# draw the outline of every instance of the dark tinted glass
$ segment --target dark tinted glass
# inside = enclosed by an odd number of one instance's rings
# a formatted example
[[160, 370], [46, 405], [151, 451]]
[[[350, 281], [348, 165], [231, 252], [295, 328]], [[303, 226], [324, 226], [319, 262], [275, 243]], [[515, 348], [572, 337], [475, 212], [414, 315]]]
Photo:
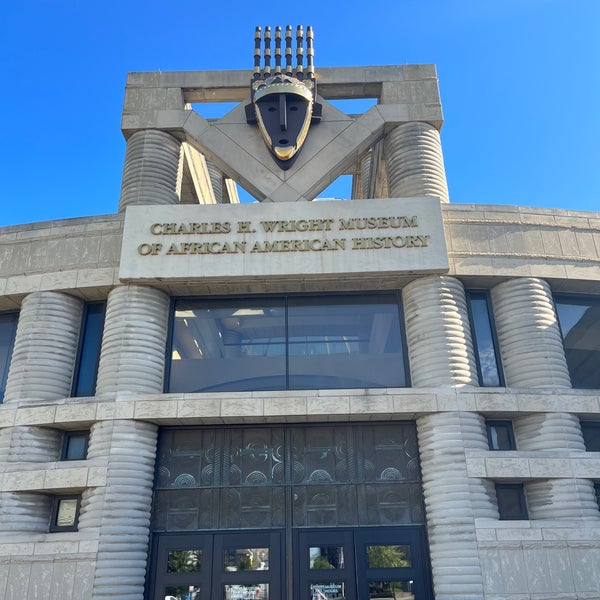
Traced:
[[18, 313], [12, 312], [10, 313], [0, 313], [0, 403], [3, 398], [8, 374], [18, 319]]
[[328, 388], [395, 387], [406, 385], [405, 368], [397, 296], [393, 294], [363, 296], [286, 297], [262, 299], [210, 301], [180, 300], [175, 303], [172, 329], [171, 360], [167, 386], [168, 392], [240, 391]]
[[286, 389], [285, 323], [285, 307], [283, 299], [263, 300], [230, 300], [218, 302], [181, 301], [175, 303], [168, 392], [229, 391], [275, 390]]
[[106, 302], [94, 302], [87, 304], [82, 327], [79, 357], [74, 380], [73, 392], [73, 396], [78, 397], [93, 396], [95, 392], [97, 371], [100, 354], [103, 328], [106, 309]]
[[501, 520], [524, 520], [528, 519], [523, 484], [504, 484], [496, 483], [496, 492], [499, 514]]
[[89, 433], [85, 430], [80, 432], [66, 432], [64, 441], [63, 460], [84, 460], [87, 454], [87, 450]]
[[581, 426], [586, 449], [589, 452], [600, 452], [600, 422], [588, 422], [582, 421]]
[[502, 380], [497, 351], [489, 298], [486, 292], [467, 292], [473, 336], [481, 386], [497, 387], [502, 385]]
[[397, 298], [388, 296], [378, 296], [368, 299], [363, 297], [301, 298], [290, 298], [288, 311], [289, 385], [290, 389], [381, 387], [400, 387], [406, 385]]
[[555, 302], [563, 338], [566, 356], [573, 387], [585, 389], [600, 389], [600, 298], [581, 298], [561, 296], [556, 296]]
[[511, 421], [487, 421], [486, 423], [489, 446], [490, 450], [515, 450], [516, 448], [515, 440]]

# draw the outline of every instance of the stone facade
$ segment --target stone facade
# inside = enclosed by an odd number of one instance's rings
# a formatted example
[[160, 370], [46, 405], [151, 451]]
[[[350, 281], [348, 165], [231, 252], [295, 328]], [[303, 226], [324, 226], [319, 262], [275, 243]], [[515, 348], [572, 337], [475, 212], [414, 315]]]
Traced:
[[[271, 160], [256, 132], [248, 127], [242, 114], [250, 77], [249, 72], [129, 74], [122, 125], [128, 143], [118, 214], [0, 228], [0, 309], [21, 311], [0, 420], [0, 596], [7, 600], [53, 598], [142, 600], [149, 554], [150, 514], [157, 429], [166, 426], [414, 421], [417, 425], [433, 589], [436, 600], [571, 600], [600, 598], [600, 513], [594, 495], [594, 482], [600, 481], [600, 454], [585, 451], [579, 419], [600, 419], [599, 390], [572, 389], [551, 293], [600, 294], [600, 214], [509, 206], [449, 204], [439, 137], [441, 110], [434, 67], [427, 66], [327, 69], [318, 72], [324, 122], [312, 129], [297, 164], [284, 175]], [[177, 207], [186, 188], [186, 204], [195, 196], [199, 221], [207, 204], [226, 202], [227, 179], [236, 179], [280, 216], [281, 203], [312, 200], [341, 173], [352, 173], [357, 203], [384, 189], [389, 197], [439, 197], [449, 266], [436, 274], [413, 269], [366, 272], [359, 277], [343, 277], [344, 269], [318, 277], [295, 256], [297, 271], [275, 277], [257, 276], [247, 255], [246, 271], [236, 276], [159, 277], [150, 284], [119, 276], [126, 207], [155, 204]], [[343, 291], [401, 290], [412, 386], [404, 388], [162, 394], [171, 297]], [[464, 289], [490, 290], [506, 386], [480, 388]], [[95, 397], [71, 397], [71, 382], [77, 358], [79, 329], [84, 302], [108, 299]], [[499, 520], [493, 482], [523, 482], [530, 519]], [[51, 499], [58, 494], [82, 496], [78, 531], [48, 532]], [[185, 143], [205, 158], [213, 192], [181, 182]], [[490, 451], [487, 443], [485, 419], [512, 419], [518, 450]], [[62, 433], [79, 430], [91, 431], [86, 460], [60, 461]], [[242, 102], [221, 120], [210, 124], [187, 106], [207, 99]], [[358, 117], [343, 114], [328, 101], [348, 97], [378, 97], [381, 103]]]

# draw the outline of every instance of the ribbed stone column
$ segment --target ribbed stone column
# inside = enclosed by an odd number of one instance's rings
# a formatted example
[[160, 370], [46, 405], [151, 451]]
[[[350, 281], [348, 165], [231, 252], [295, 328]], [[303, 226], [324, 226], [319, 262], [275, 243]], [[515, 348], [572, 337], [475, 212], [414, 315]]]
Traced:
[[427, 415], [417, 419], [417, 425], [433, 579], [436, 600], [481, 600], [483, 596], [483, 584], [476, 539], [474, 519], [481, 517], [497, 518], [498, 514], [491, 496], [491, 486], [482, 480], [467, 477], [465, 449], [482, 450], [488, 449], [483, 418], [475, 413], [460, 413], [456, 412]]
[[560, 332], [549, 285], [543, 280], [535, 278], [517, 278], [497, 285], [491, 292], [497, 333], [506, 383], [510, 387], [534, 388], [538, 387], [559, 388], [571, 388], [569, 375]]
[[368, 152], [362, 159], [360, 163], [360, 177], [362, 196], [363, 199], [369, 198], [370, 194], [370, 173], [372, 158], [372, 152]]
[[83, 304], [79, 299], [58, 292], [35, 292], [27, 296], [23, 301], [18, 323], [13, 353], [4, 398], [5, 403], [26, 400], [52, 400], [69, 396], [71, 387], [81, 324]]
[[215, 200], [217, 204], [222, 204], [223, 188], [223, 174], [221, 170], [213, 163], [210, 160], [206, 159], [206, 163], [212, 187]]
[[157, 425], [127, 420], [116, 420], [101, 426], [92, 437], [96, 438], [91, 445], [92, 458], [96, 458], [96, 452], [108, 452], [107, 481], [104, 492], [93, 497], [88, 497], [80, 519], [80, 529], [100, 526], [99, 542], [93, 588], [93, 600], [139, 600], [143, 597], [147, 558], [150, 517], [157, 433]]
[[386, 162], [388, 177], [389, 197], [437, 196], [444, 202], [449, 202], [448, 191], [439, 132], [432, 125], [421, 122], [411, 122], [400, 125], [389, 132], [384, 141], [384, 154]]
[[[572, 479], [552, 479], [526, 483], [525, 487], [529, 516], [533, 519], [573, 519], [586, 518], [596, 520], [600, 518], [592, 480], [570, 478]], [[567, 413], [538, 413], [515, 419], [513, 423], [518, 448], [522, 451], [586, 451], [578, 417]]]
[[403, 299], [412, 383], [413, 387], [477, 385], [477, 373], [464, 290], [461, 282], [454, 278], [446, 276], [434, 276], [416, 279], [403, 289]]
[[144, 130], [134, 134], [128, 139], [127, 144], [119, 205], [120, 213], [129, 205], [152, 205], [177, 204], [179, 200], [176, 191], [180, 153], [180, 142], [166, 132], [155, 130]]
[[[58, 292], [35, 292], [27, 296], [22, 303], [4, 401], [8, 403], [26, 403], [30, 401], [48, 401], [68, 397], [70, 393], [81, 325], [83, 304], [79, 299]], [[18, 426], [2, 431], [1, 451], [7, 462], [44, 462], [58, 460], [60, 451], [62, 436], [57, 430], [31, 426]], [[3, 526], [0, 530], [3, 535], [26, 532], [43, 532], [48, 530], [50, 497], [45, 495], [18, 492], [0, 493], [0, 512]]]
[[2, 492], [0, 496], [0, 538], [7, 536], [24, 533], [44, 533], [48, 531], [50, 517], [51, 497], [47, 495], [21, 492]]
[[169, 297], [161, 291], [150, 287], [135, 285], [127, 285], [113, 289], [108, 298], [101, 354], [99, 363], [96, 395], [111, 393], [160, 393], [163, 388], [163, 380], [169, 304]]

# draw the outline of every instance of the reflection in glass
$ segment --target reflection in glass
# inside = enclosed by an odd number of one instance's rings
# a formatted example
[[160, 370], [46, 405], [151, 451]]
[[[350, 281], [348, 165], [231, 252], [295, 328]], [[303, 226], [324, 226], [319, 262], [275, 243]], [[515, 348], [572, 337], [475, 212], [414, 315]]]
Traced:
[[556, 307], [562, 333], [567, 362], [573, 387], [583, 389], [595, 389], [600, 388], [600, 298], [583, 298], [556, 296]]
[[414, 600], [415, 598], [413, 591], [413, 581], [369, 581], [369, 598], [373, 599], [410, 600]]
[[81, 331], [81, 340], [77, 365], [75, 370], [73, 392], [73, 397], [93, 396], [95, 392], [97, 370], [99, 362], [102, 334], [106, 309], [106, 302], [92, 302], [87, 304], [84, 320]]
[[362, 296], [274, 297], [266, 299], [240, 299], [216, 301], [180, 300], [176, 302], [172, 329], [171, 359], [167, 392], [282, 390], [287, 389], [385, 387], [405, 386], [403, 346], [397, 294], [371, 294]]
[[18, 318], [18, 313], [14, 312], [0, 314], [0, 403], [2, 402], [9, 368], [16, 331]]
[[253, 571], [260, 570], [265, 571], [269, 569], [269, 548], [226, 548], [224, 558], [224, 567], [226, 571]]
[[56, 521], [56, 526], [61, 527], [71, 527], [75, 525], [78, 505], [78, 498], [70, 498], [68, 499], [60, 499], [58, 505]]
[[324, 582], [322, 583], [314, 583], [310, 585], [311, 600], [344, 600], [346, 596], [345, 591], [345, 582]]
[[313, 298], [288, 298], [289, 387], [293, 389], [379, 387], [400, 387], [406, 385], [397, 298], [390, 295], [368, 297], [341, 296]]
[[200, 600], [200, 587], [192, 585], [187, 585], [185, 586], [167, 586], [165, 589], [165, 600]]
[[342, 546], [323, 546], [321, 547], [310, 547], [309, 552], [310, 568], [311, 570], [332, 569], [344, 569], [344, 551]]
[[467, 296], [472, 324], [474, 341], [480, 375], [480, 385], [488, 387], [497, 387], [502, 385], [500, 376], [500, 372], [494, 340], [494, 335], [492, 327], [491, 312], [487, 293], [483, 292], [468, 292]]
[[285, 389], [285, 311], [283, 299], [240, 300], [215, 302], [176, 301], [172, 333], [171, 366], [168, 387], [169, 392], [268, 390], [273, 389]]
[[367, 547], [368, 568], [398, 568], [411, 566], [411, 561], [410, 546], [406, 545], [371, 545]]
[[257, 583], [259, 584], [245, 585], [224, 585], [224, 600], [269, 600], [269, 584], [265, 583]]
[[183, 573], [200, 572], [201, 570], [202, 556], [202, 550], [176, 550], [168, 553], [167, 568], [167, 573]]

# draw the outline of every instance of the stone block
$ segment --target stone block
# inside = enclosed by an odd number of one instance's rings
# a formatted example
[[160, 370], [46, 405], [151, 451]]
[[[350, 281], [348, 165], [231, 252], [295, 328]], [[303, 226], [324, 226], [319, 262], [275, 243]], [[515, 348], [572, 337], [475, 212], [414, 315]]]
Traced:
[[333, 416], [338, 415], [348, 415], [350, 412], [350, 397], [338, 396], [334, 398], [320, 397], [316, 398], [308, 398], [307, 403], [307, 411], [309, 415], [329, 415]]
[[546, 478], [573, 477], [572, 463], [569, 459], [551, 458], [529, 458], [528, 460], [531, 477]]
[[264, 404], [264, 415], [267, 417], [273, 417], [278, 416], [282, 417], [301, 416], [307, 416], [307, 398], [295, 396], [293, 397], [283, 397], [273, 398], [265, 398], [263, 402]]
[[[12, 563], [9, 569], [6, 586], [6, 591], [3, 600], [20, 600], [27, 597], [28, 593], [29, 583], [31, 576], [31, 564]], [[52, 597], [58, 598], [61, 596], [49, 596]]]
[[89, 561], [90, 562], [78, 561], [76, 566], [76, 570], [74, 580], [74, 589], [77, 590], [78, 600], [91, 600], [92, 598], [94, 574], [95, 570], [95, 562]]
[[69, 468], [48, 470], [44, 473], [43, 482], [43, 489], [52, 490], [61, 490], [80, 489], [87, 486], [88, 476], [88, 469], [85, 467]]
[[516, 547], [517, 548], [505, 549], [500, 550], [499, 555], [504, 582], [504, 591], [510, 593], [522, 593], [529, 590], [526, 567], [522, 552], [520, 548]]
[[19, 408], [15, 420], [15, 425], [23, 425], [46, 424], [55, 423], [56, 406], [49, 405], [47, 406], [43, 406], [27, 408]]
[[100, 487], [106, 485], [107, 469], [106, 467], [88, 467], [86, 487]]
[[74, 588], [75, 573], [77, 568], [76, 563], [66, 563], [56, 562], [54, 568], [52, 582], [49, 590], [48, 597], [57, 599], [62, 598], [73, 598], [77, 596], [77, 592]]
[[394, 402], [393, 397], [385, 396], [382, 396], [375, 397], [362, 397], [350, 396], [350, 412], [353, 414], [358, 414], [368, 416], [367, 418], [371, 418], [376, 419], [384, 417], [393, 413], [394, 411]]
[[73, 427], [88, 428], [96, 419], [97, 403], [92, 403], [90, 404], [78, 404], [74, 405], [66, 404], [56, 406], [54, 420], [55, 423], [68, 424]]
[[221, 408], [221, 403], [220, 399], [213, 397], [200, 399], [186, 398], [185, 399], [177, 402], [177, 416], [182, 419], [197, 418], [214, 418], [220, 416]]

